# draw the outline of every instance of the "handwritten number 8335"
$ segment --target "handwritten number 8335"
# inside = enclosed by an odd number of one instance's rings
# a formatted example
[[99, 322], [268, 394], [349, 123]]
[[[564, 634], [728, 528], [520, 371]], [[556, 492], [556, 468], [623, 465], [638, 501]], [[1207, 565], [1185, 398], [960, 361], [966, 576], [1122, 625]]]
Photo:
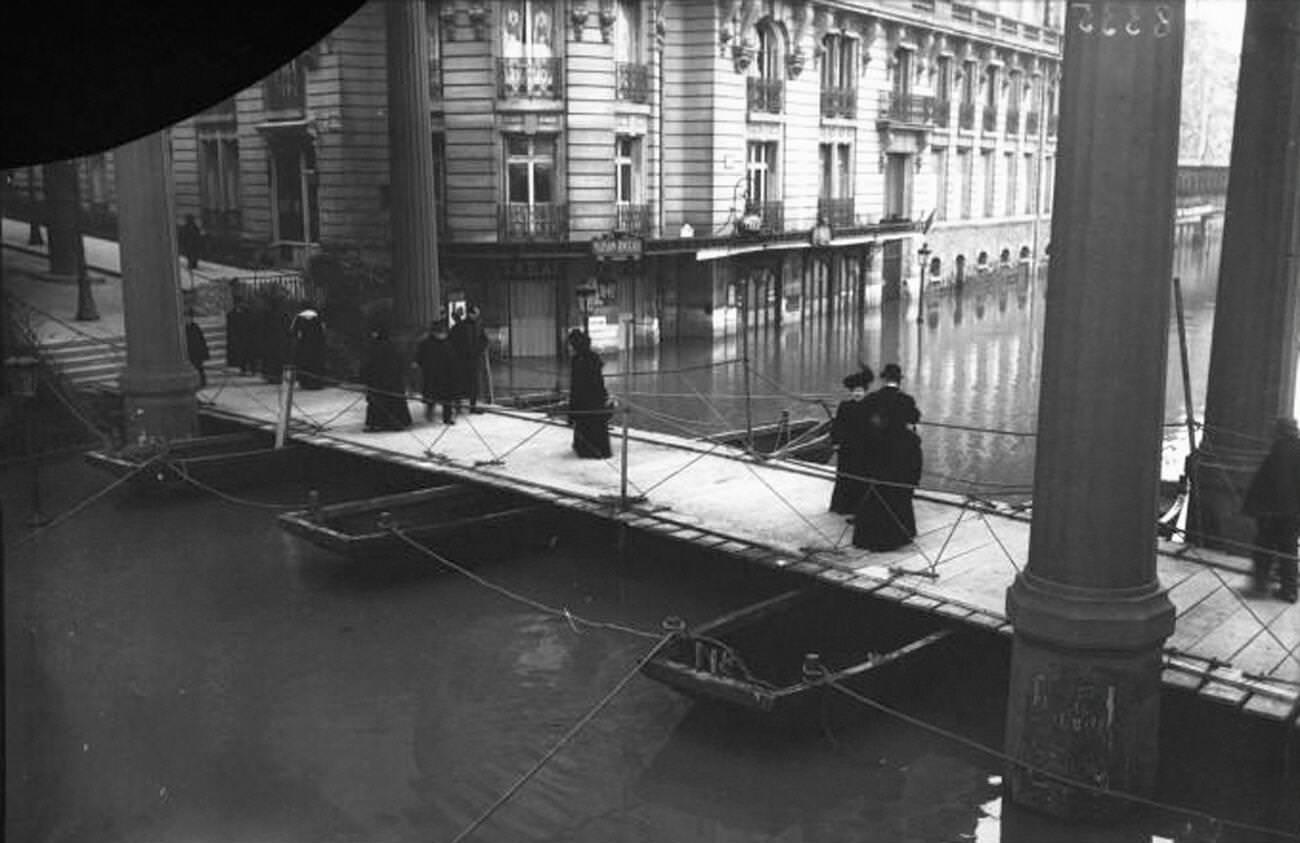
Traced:
[[1079, 31], [1088, 34], [1099, 33], [1107, 38], [1122, 34], [1133, 37], [1148, 33], [1157, 38], [1168, 37], [1172, 31], [1172, 17], [1169, 4], [1127, 3], [1115, 3], [1071, 2], [1070, 12]]

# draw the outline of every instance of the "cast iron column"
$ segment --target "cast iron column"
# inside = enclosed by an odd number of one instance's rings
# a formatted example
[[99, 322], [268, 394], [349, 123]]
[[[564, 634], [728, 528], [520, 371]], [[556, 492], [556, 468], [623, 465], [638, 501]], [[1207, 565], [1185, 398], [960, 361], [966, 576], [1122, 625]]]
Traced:
[[194, 393], [199, 377], [186, 360], [183, 337], [170, 139], [166, 129], [133, 141], [115, 150], [123, 304], [127, 350], [126, 367], [121, 380], [125, 406], [127, 442], [136, 442], [141, 435], [169, 440], [197, 434], [197, 407]]
[[1205, 410], [1205, 428], [1198, 452], [1190, 463], [1193, 479], [1189, 526], [1195, 540], [1218, 546], [1254, 540], [1254, 520], [1241, 515], [1241, 496], [1269, 446], [1272, 422], [1278, 415], [1292, 416], [1295, 396], [1297, 276], [1300, 242], [1300, 3], [1250, 1], [1246, 8], [1227, 199]]
[[1006, 737], [1009, 789], [1015, 802], [1066, 818], [1101, 818], [1128, 808], [1036, 774], [1035, 767], [1102, 788], [1141, 794], [1151, 792], [1155, 778], [1163, 642], [1173, 629], [1174, 610], [1155, 572], [1155, 532], [1169, 316], [1184, 19], [1183, 0], [1133, 5], [1138, 21], [1104, 14], [1109, 4], [1072, 3], [1065, 30], [1058, 162], [1045, 319], [1029, 562], [1007, 592], [1007, 613], [1014, 626]]
[[437, 317], [441, 300], [439, 276], [428, 73], [429, 69], [425, 2], [391, 2], [386, 4], [388, 113], [390, 156], [390, 222], [393, 240], [392, 264], [395, 287], [394, 334], [407, 345]]
[[80, 253], [83, 247], [79, 222], [79, 198], [77, 161], [70, 159], [43, 164], [43, 179], [49, 248], [49, 276], [70, 282], [77, 279], [83, 259]]

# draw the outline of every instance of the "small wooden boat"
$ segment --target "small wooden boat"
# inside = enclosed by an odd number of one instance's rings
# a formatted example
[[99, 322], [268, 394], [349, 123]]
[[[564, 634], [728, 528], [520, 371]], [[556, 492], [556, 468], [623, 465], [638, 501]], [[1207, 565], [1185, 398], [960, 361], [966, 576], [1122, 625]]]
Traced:
[[519, 520], [542, 515], [551, 508], [523, 497], [478, 485], [453, 483], [438, 486], [329, 505], [317, 506], [280, 515], [278, 521], [281, 528], [316, 545], [354, 560], [361, 560], [419, 552], [393, 532], [394, 528], [413, 541], [422, 544], [453, 538], [459, 543], [481, 538], [519, 536]]
[[834, 680], [860, 693], [882, 693], [901, 680], [916, 681], [916, 672], [936, 668], [954, 632], [939, 619], [859, 596], [840, 588], [817, 585], [786, 592], [730, 613], [681, 634], [641, 668], [643, 673], [690, 697], [772, 715], [787, 715], [801, 712], [826, 689], [803, 672], [812, 655]]
[[830, 420], [812, 418], [793, 420], [783, 418], [776, 422], [753, 426], [752, 431], [734, 430], [705, 437], [705, 441], [724, 444], [744, 449], [748, 441], [752, 443], [752, 450], [758, 454], [773, 457], [786, 457], [819, 464], [827, 464], [834, 451], [834, 445], [830, 438]]
[[98, 450], [85, 453], [87, 462], [118, 477], [131, 476], [131, 487], [143, 492], [172, 494], [185, 490], [200, 494], [205, 487], [225, 491], [259, 485], [297, 475], [305, 452], [301, 446], [290, 445], [276, 450], [272, 435], [264, 431], [247, 431], [170, 440], [164, 445], [132, 445], [111, 451]]

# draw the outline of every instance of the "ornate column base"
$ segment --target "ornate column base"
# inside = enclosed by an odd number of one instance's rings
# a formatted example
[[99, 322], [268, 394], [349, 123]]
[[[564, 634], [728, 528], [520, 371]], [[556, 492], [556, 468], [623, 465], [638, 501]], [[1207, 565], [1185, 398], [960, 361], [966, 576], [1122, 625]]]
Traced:
[[197, 372], [188, 369], [169, 372], [132, 372], [128, 369], [121, 377], [125, 417], [124, 429], [126, 443], [134, 443], [142, 438], [157, 438], [168, 440], [197, 436], [197, 403], [195, 392], [199, 381]]
[[1007, 715], [1006, 750], [1019, 764], [1010, 765], [1006, 784], [1013, 803], [1064, 819], [1094, 821], [1116, 819], [1130, 813], [1134, 804], [1069, 784], [1056, 776], [1095, 787], [1139, 795], [1151, 794], [1156, 780], [1163, 643], [1174, 627], [1174, 608], [1158, 583], [1134, 589], [1083, 589], [1053, 583], [1024, 572], [1007, 592], [1007, 611], [1015, 626]]
[[1255, 534], [1255, 520], [1241, 513], [1242, 501], [1255, 472], [1267, 453], [1267, 449], [1243, 449], [1219, 447], [1207, 441], [1187, 459], [1186, 473], [1190, 483], [1187, 524], [1188, 540], [1194, 544], [1230, 552], [1243, 553], [1243, 546], [1253, 542]]

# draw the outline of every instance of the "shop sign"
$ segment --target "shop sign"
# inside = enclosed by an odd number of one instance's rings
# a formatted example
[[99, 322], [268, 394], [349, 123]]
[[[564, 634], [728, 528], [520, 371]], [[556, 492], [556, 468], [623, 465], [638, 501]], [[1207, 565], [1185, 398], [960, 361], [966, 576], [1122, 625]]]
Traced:
[[637, 260], [641, 258], [643, 253], [643, 239], [636, 236], [611, 233], [595, 238], [591, 241], [593, 256], [598, 260]]

